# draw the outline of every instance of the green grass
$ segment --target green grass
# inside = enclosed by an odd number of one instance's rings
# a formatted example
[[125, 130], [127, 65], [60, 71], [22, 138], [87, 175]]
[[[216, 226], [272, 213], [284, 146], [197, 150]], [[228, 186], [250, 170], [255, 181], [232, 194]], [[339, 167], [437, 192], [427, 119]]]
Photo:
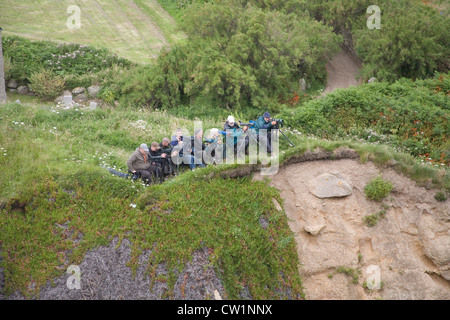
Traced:
[[[163, 184], [149, 187], [113, 176], [98, 165], [102, 164], [126, 172], [126, 160], [140, 142], [159, 141], [178, 127], [184, 127], [192, 132], [193, 120], [170, 116], [164, 112], [142, 110], [102, 108], [94, 111], [79, 109], [65, 110], [42, 104], [38, 99], [31, 98], [26, 104], [9, 103], [0, 107], [0, 169], [0, 243], [5, 273], [6, 294], [18, 290], [30, 298], [49, 280], [62, 275], [69, 265], [80, 263], [87, 250], [109, 243], [113, 237], [128, 238], [133, 244], [132, 257], [128, 264], [134, 271], [137, 267], [137, 258], [142, 250], [151, 249], [153, 254], [147, 264], [149, 274], [153, 275], [157, 264], [165, 261], [169, 269], [166, 280], [170, 287], [164, 296], [171, 299], [175, 276], [190, 258], [195, 250], [205, 247], [210, 249], [210, 259], [225, 288], [228, 298], [239, 299], [242, 288], [246, 287], [254, 299], [302, 298], [303, 293], [298, 271], [299, 263], [293, 235], [288, 226], [285, 214], [276, 210], [271, 200], [273, 198], [282, 203], [279, 193], [264, 182], [253, 182], [250, 177], [231, 179], [225, 178], [227, 170], [239, 168], [239, 165], [211, 166], [184, 174]], [[425, 167], [410, 155], [397, 153], [388, 147], [344, 141], [326, 141], [300, 135], [286, 128], [285, 133], [297, 146], [291, 149], [285, 140], [281, 140], [280, 163], [288, 162], [308, 150], [320, 149], [330, 151], [349, 146], [358, 152], [363, 162], [371, 160], [382, 166], [392, 159], [397, 161], [394, 168], [419, 182], [432, 181], [440, 191], [450, 187], [450, 175], [448, 170]], [[222, 119], [205, 119], [203, 123], [205, 129], [222, 126]], [[258, 223], [261, 218], [269, 222], [266, 230]], [[130, 204], [139, 204], [135, 209]]]
[[[298, 260], [292, 235], [284, 214], [277, 211], [270, 198], [281, 200], [276, 190], [261, 182], [252, 182], [250, 178], [226, 179], [210, 174], [237, 167], [236, 165], [212, 167], [187, 173], [160, 186], [149, 187], [113, 176], [98, 165], [103, 164], [126, 172], [125, 161], [140, 142], [160, 141], [164, 136], [170, 136], [170, 129], [193, 127], [193, 121], [169, 116], [160, 112], [102, 109], [93, 111], [83, 110], [63, 110], [37, 103], [23, 104], [8, 103], [0, 108], [0, 145], [2, 152], [0, 159], [0, 243], [6, 278], [6, 294], [19, 290], [30, 299], [45, 282], [63, 274], [68, 265], [81, 262], [86, 251], [99, 245], [106, 244], [114, 237], [128, 237], [133, 244], [133, 258], [128, 262], [133, 271], [137, 266], [135, 260], [143, 249], [153, 248], [148, 270], [152, 274], [154, 266], [165, 260], [171, 272], [167, 276], [169, 288], [173, 288], [174, 275], [189, 259], [194, 251], [206, 246], [212, 253], [211, 258], [230, 298], [238, 298], [243, 286], [248, 287], [253, 298], [286, 298], [280, 282], [290, 289], [290, 298], [302, 297], [301, 282], [297, 273]], [[204, 128], [218, 127], [219, 123], [205, 119]], [[270, 222], [266, 230], [258, 224], [262, 216]], [[142, 204], [137, 209], [129, 206], [133, 203]], [[165, 297], [173, 296], [169, 289]]]
[[[22, 1], [5, 0], [0, 2], [0, 18], [5, 35], [18, 35], [34, 40], [48, 40], [86, 44], [107, 48], [120, 56], [139, 63], [148, 63], [158, 56], [160, 49], [174, 43], [185, 36], [179, 31], [176, 23], [161, 7], [155, 0], [142, 1], [124, 0], [73, 1], [65, 0], [56, 2], [48, 0], [32, 1], [28, 0]], [[81, 28], [77, 30], [71, 30], [67, 28], [66, 23], [71, 14], [67, 13], [67, 8], [71, 5], [79, 5], [81, 12]]]

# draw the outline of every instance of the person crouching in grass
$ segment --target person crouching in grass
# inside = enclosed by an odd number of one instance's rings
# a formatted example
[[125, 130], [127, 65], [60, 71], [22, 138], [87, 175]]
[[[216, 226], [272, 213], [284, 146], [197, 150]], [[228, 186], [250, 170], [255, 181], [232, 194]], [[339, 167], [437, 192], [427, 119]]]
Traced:
[[149, 147], [145, 144], [141, 144], [133, 153], [130, 157], [127, 162], [128, 169], [130, 173], [134, 174], [138, 174], [146, 184], [150, 184], [151, 180], [151, 163], [149, 157]]

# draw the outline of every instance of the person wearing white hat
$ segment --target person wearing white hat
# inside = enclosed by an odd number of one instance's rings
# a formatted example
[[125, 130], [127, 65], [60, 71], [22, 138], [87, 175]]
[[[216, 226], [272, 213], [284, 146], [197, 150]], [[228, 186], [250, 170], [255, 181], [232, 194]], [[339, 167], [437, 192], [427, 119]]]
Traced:
[[[235, 118], [231, 115], [230, 115], [224, 125], [223, 131], [227, 132], [227, 137], [233, 138], [234, 140], [234, 144], [235, 152], [237, 152], [237, 146], [239, 137], [243, 135], [248, 129], [248, 127], [239, 128], [241, 127], [235, 122]], [[248, 135], [243, 142], [242, 146], [246, 151], [247, 149], [249, 144], [249, 140]]]

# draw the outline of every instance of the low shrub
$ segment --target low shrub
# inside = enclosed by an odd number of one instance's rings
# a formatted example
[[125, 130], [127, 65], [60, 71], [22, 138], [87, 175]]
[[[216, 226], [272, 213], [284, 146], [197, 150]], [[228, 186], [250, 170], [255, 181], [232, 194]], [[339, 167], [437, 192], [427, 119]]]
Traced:
[[384, 217], [385, 213], [386, 215], [386, 210], [381, 210], [374, 214], [370, 215], [364, 217], [363, 220], [369, 227], [371, 227], [375, 226], [378, 222], [380, 218]]
[[443, 202], [447, 200], [447, 196], [445, 192], [440, 191], [436, 193], [435, 198], [438, 201]]
[[381, 176], [378, 176], [372, 180], [365, 186], [364, 191], [367, 198], [377, 201], [379, 201], [388, 196], [393, 189], [393, 187], [392, 183], [381, 178]]
[[33, 91], [39, 96], [45, 99], [51, 99], [56, 97], [63, 91], [65, 84], [64, 80], [62, 77], [55, 74], [49, 70], [43, 69], [39, 71], [32, 74], [30, 78], [30, 86]]
[[72, 43], [68, 44], [48, 41], [33, 41], [17, 36], [6, 36], [2, 38], [2, 43], [5, 56], [9, 57], [10, 65], [8, 73], [10, 78], [23, 83], [29, 82], [32, 74], [38, 72], [43, 68], [47, 70], [52, 70], [57, 74], [67, 78], [67, 84], [73, 87], [72, 81], [81, 81], [85, 86], [88, 78], [93, 75], [108, 69], [116, 67], [123, 68], [133, 67], [133, 63], [112, 53], [106, 49]]

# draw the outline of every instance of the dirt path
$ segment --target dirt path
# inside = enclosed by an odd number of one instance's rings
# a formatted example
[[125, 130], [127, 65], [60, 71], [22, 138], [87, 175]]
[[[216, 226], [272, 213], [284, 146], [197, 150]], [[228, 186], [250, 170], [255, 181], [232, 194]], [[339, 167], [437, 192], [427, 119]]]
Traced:
[[328, 74], [328, 78], [326, 87], [322, 93], [325, 94], [333, 91], [340, 88], [347, 88], [351, 86], [355, 86], [361, 83], [361, 81], [357, 80], [358, 74], [361, 67], [361, 62], [356, 59], [350, 52], [347, 48], [343, 47], [341, 51], [333, 57], [331, 61], [330, 60], [326, 66], [326, 69]]
[[[279, 170], [278, 174], [271, 178], [271, 185], [277, 188], [285, 202], [284, 209], [290, 221], [290, 227], [294, 234], [301, 266], [299, 270], [305, 288], [306, 298], [311, 300], [330, 299], [353, 299], [360, 300], [381, 298], [389, 300], [408, 299], [450, 299], [450, 206], [448, 202], [440, 203], [434, 199], [435, 191], [416, 186], [415, 182], [396, 173], [392, 168], [380, 170], [372, 163], [362, 164], [356, 159], [341, 159], [303, 162], [289, 165]], [[352, 194], [344, 198], [319, 199], [310, 192], [309, 182], [314, 178], [326, 172], [339, 172], [352, 187]], [[387, 212], [377, 225], [369, 228], [362, 218], [382, 210], [380, 203], [367, 200], [364, 193], [364, 186], [380, 173], [386, 179], [392, 182], [395, 188], [390, 197], [383, 201], [388, 207]], [[379, 271], [381, 290], [371, 290], [364, 288], [364, 282], [370, 279], [377, 267]], [[348, 272], [354, 272], [358, 276], [357, 283], [352, 283], [352, 277], [336, 270], [340, 267], [345, 267]], [[255, 174], [255, 179], [263, 179], [261, 175]], [[314, 236], [312, 230], [320, 231]]]

